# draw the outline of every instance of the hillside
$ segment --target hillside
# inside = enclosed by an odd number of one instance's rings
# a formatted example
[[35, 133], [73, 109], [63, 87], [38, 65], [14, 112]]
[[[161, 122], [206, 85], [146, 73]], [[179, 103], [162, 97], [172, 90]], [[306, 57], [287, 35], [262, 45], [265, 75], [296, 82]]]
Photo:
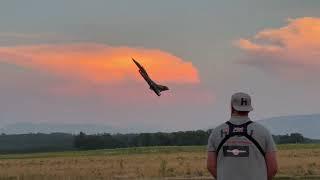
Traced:
[[320, 139], [320, 130], [319, 132], [320, 124], [320, 114], [313, 114], [311, 115], [304, 115], [286, 116], [276, 117], [260, 120], [258, 122], [264, 125], [270, 130], [272, 134], [288, 134], [297, 132], [302, 134], [306, 137], [314, 139]]

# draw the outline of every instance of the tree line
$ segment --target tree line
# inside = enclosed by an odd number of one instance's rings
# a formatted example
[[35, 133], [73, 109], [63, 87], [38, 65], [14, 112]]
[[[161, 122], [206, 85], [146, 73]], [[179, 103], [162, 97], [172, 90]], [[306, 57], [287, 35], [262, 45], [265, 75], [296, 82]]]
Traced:
[[[0, 153], [18, 153], [41, 152], [77, 150], [101, 149], [124, 148], [131, 147], [154, 146], [181, 146], [202, 145], [206, 145], [211, 131], [198, 130], [196, 131], [184, 131], [168, 133], [163, 133], [159, 132], [155, 133], [120, 134], [111, 134], [107, 133], [101, 134], [91, 134], [91, 135], [81, 132], [75, 135], [63, 133], [52, 133], [50, 134], [36, 133], [12, 135], [0, 134]], [[320, 140], [314, 140], [303, 137], [303, 135], [298, 133], [291, 133], [293, 134], [279, 135], [274, 135], [273, 138], [277, 144], [296, 143], [320, 143]]]
[[[116, 135], [106, 134], [87, 135], [81, 131], [79, 135], [75, 136], [74, 143], [74, 147], [77, 149], [100, 149], [136, 147], [149, 146], [178, 146], [201, 145], [206, 145], [209, 136], [211, 132], [210, 130], [206, 131], [200, 130], [195, 131], [185, 131], [169, 133], [151, 133], [129, 134], [114, 134]], [[313, 140], [305, 137], [299, 133], [290, 133], [292, 134], [280, 135], [273, 135], [273, 138], [276, 144], [301, 143], [319, 143], [319, 140]]]
[[163, 133], [159, 132], [155, 133], [126, 134], [116, 134], [112, 135], [110, 134], [106, 134], [86, 135], [85, 133], [81, 132], [75, 137], [74, 142], [74, 147], [80, 149], [88, 149], [111, 148], [123, 148], [130, 147], [153, 146], [179, 146], [198, 145], [202, 145], [206, 144], [210, 133], [209, 131], [196, 130], [198, 131], [184, 131], [168, 133]]
[[71, 134], [63, 133], [53, 133], [49, 134], [39, 133], [30, 133], [28, 134], [14, 134], [10, 135], [2, 134], [0, 136], [0, 153], [4, 154], [5, 153], [18, 153], [45, 152], [60, 151], [75, 150], [73, 143], [75, 136]]

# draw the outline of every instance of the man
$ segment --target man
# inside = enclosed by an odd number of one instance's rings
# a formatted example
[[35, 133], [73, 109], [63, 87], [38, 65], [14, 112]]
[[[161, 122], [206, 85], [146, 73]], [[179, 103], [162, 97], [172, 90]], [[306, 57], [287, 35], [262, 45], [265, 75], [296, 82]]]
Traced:
[[207, 167], [210, 173], [218, 180], [271, 180], [275, 175], [277, 171], [276, 148], [271, 134], [266, 128], [256, 122], [252, 122], [248, 116], [249, 112], [253, 110], [251, 103], [251, 99], [249, 95], [244, 93], [235, 93], [231, 99], [231, 116], [230, 120], [222, 124], [214, 129], [211, 134], [208, 141], [208, 150]]

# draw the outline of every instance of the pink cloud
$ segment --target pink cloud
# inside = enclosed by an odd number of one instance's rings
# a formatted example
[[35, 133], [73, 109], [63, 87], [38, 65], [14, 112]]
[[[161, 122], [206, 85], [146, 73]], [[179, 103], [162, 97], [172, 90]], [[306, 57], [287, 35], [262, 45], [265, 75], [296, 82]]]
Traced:
[[253, 37], [249, 39], [241, 39], [236, 42], [236, 45], [247, 54], [246, 60], [241, 61], [241, 63], [256, 66], [260, 68], [271, 70], [282, 74], [288, 76], [296, 74], [300, 75], [306, 73], [309, 71], [315, 72], [320, 70], [320, 18], [310, 17], [302, 17], [304, 18], [290, 19], [288, 20], [288, 24], [284, 27], [272, 29], [266, 29], [259, 32]]
[[64, 44], [62, 45], [42, 45], [7, 47], [0, 47], [0, 56], [1, 60], [10, 63], [40, 71], [44, 71], [62, 77], [79, 79], [101, 84], [110, 83], [117, 83], [129, 80], [141, 80], [137, 75], [137, 67], [131, 62], [131, 57], [138, 59], [150, 72], [154, 79], [165, 82], [185, 83], [189, 84], [198, 83], [199, 79], [197, 69], [190, 63], [169, 53], [154, 49], [135, 48], [125, 47], [112, 47], [100, 44]]
[[136, 58], [147, 70], [149, 74], [155, 81], [165, 85], [169, 84], [170, 90], [162, 94], [162, 103], [167, 104], [189, 102], [210, 103], [214, 99], [212, 93], [201, 87], [197, 68], [192, 63], [166, 52], [160, 50], [154, 49], [123, 47], [113, 47], [101, 44], [94, 44], [75, 44], [35, 45], [4, 47], [0, 47], [0, 61], [30, 69], [34, 71], [48, 74], [62, 80], [62, 84], [55, 83], [47, 86], [44, 91], [52, 95], [69, 97], [74, 98], [99, 96], [100, 99], [106, 102], [120, 104], [125, 103], [130, 104], [140, 102], [147, 102], [154, 101], [157, 97], [149, 90], [148, 86], [141, 77], [135, 64], [131, 61], [131, 57]]

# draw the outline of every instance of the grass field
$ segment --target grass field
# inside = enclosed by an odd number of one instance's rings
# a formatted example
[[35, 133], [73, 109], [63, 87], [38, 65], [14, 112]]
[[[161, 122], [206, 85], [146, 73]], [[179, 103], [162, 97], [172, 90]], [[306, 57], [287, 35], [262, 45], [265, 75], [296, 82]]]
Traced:
[[[155, 147], [133, 148], [106, 150], [84, 151], [57, 152], [51, 153], [20, 154], [8, 155], [0, 155], [0, 180], [14, 179], [27, 180], [48, 179], [46, 180], [61, 179], [70, 180], [77, 179], [81, 180], [94, 179], [212, 179], [206, 169], [206, 151], [204, 146], [191, 146], [187, 147]], [[276, 179], [320, 179], [320, 144], [306, 144], [304, 145], [296, 144], [290, 145], [282, 145], [278, 146], [278, 156], [280, 170]]]

